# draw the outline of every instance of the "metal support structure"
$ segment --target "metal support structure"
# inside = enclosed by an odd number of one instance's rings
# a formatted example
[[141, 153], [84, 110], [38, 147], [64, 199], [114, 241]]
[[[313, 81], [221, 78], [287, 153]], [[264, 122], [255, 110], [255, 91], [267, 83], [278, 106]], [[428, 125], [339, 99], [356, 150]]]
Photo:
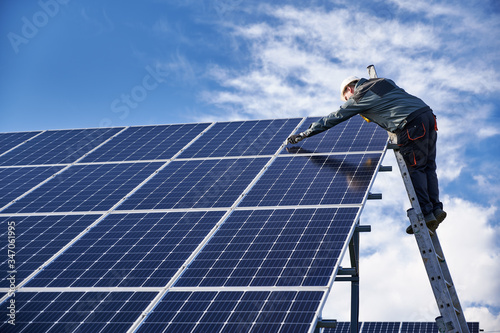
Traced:
[[359, 333], [359, 231], [356, 229], [349, 245], [349, 250], [351, 262], [352, 267], [355, 268], [356, 272], [353, 276], [354, 279], [351, 283], [351, 324], [350, 333]]
[[[397, 143], [397, 136], [391, 132], [389, 135], [391, 142], [387, 147], [394, 150], [395, 155], [412, 208], [407, 211], [408, 215], [429, 279], [439, 310], [441, 315], [436, 320], [439, 332], [469, 333], [469, 331], [447, 264], [436, 233], [429, 230], [426, 225], [406, 164], [400, 152]], [[370, 78], [374, 78], [378, 77], [373, 65], [367, 67]]]
[[[351, 267], [347, 268], [339, 267], [335, 281], [340, 281], [351, 282], [351, 324], [350, 333], [359, 333], [359, 232], [371, 232], [371, 226], [367, 225], [361, 225], [357, 224], [352, 237], [349, 243], [349, 251]], [[318, 323], [317, 330], [320, 327]]]

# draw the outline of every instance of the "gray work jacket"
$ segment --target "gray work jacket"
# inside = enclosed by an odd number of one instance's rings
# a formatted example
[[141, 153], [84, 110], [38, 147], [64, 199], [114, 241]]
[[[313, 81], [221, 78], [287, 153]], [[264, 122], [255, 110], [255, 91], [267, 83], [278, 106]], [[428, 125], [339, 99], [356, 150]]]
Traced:
[[311, 124], [304, 134], [308, 137], [318, 134], [358, 114], [381, 126], [383, 128], [391, 132], [395, 132], [406, 124], [405, 120], [412, 112], [428, 107], [421, 99], [409, 94], [404, 90], [396, 85], [392, 80], [384, 78], [369, 79], [369, 80], [363, 78], [356, 84], [354, 94], [338, 110], [331, 113], [325, 117]]

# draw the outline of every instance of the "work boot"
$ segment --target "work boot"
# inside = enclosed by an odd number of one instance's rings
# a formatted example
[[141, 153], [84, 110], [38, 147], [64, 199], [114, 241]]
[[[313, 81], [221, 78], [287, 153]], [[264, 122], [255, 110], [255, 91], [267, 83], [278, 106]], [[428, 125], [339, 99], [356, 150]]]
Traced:
[[[426, 215], [425, 214], [424, 218], [428, 229], [432, 231], [433, 233], [436, 230], [439, 224], [439, 223], [437, 220], [437, 219], [433, 213], [430, 213]], [[412, 234], [414, 233], [411, 225], [407, 227], [406, 232], [408, 234]], [[446, 217], [446, 212], [445, 215]]]
[[439, 224], [446, 218], [447, 214], [447, 213], [440, 208], [436, 208], [433, 212], [434, 215]]

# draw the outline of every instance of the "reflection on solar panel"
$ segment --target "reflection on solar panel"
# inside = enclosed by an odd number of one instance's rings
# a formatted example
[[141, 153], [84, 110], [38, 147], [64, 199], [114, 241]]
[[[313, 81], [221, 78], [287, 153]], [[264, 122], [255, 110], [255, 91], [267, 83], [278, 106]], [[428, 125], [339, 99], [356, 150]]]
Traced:
[[9, 331], [184, 332], [312, 332], [351, 237], [384, 153], [388, 135], [375, 125], [354, 120], [286, 149], [284, 143], [289, 135], [305, 128], [312, 119], [287, 119], [54, 131], [0, 134], [0, 237], [0, 251], [15, 250], [10, 261], [5, 255], [0, 266], [4, 273], [0, 277], [1, 309], [15, 302], [16, 326], [12, 326], [7, 315], [0, 325], [0, 332]]
[[243, 200], [240, 206], [279, 206], [312, 205], [345, 204], [361, 204], [363, 201], [379, 163], [380, 154], [357, 154], [355, 155], [335, 155], [294, 156], [287, 158], [277, 158], [264, 175]]
[[[301, 142], [300, 146], [290, 150], [283, 150], [282, 154], [292, 153], [295, 154], [304, 154], [312, 152], [317, 153], [348, 152], [383, 151], [387, 143], [386, 132], [379, 127], [366, 122], [360, 117], [354, 117], [326, 131], [316, 135]], [[295, 133], [300, 133], [306, 130], [310, 124], [318, 120], [317, 116], [306, 119], [300, 127]]]
[[233, 213], [191, 264], [175, 286], [209, 287], [250, 286], [323, 286], [327, 285], [339, 256], [344, 246], [344, 241], [351, 230], [353, 221], [358, 213], [359, 208], [348, 208], [338, 209], [326, 209], [237, 211]]
[[[439, 331], [435, 322], [361, 322], [360, 325], [359, 333], [438, 333]], [[350, 322], [338, 322], [336, 328], [325, 328], [322, 333], [350, 333]], [[479, 322], [470, 322], [467, 323], [470, 333], [479, 333]]]

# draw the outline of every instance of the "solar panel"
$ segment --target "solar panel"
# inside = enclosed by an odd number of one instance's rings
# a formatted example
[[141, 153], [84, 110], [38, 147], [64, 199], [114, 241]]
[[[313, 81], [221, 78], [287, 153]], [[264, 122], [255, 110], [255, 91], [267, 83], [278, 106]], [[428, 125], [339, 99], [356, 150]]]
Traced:
[[9, 150], [26, 141], [40, 133], [41, 132], [19, 132], [15, 133], [0, 133], [0, 155], [3, 154]]
[[346, 208], [344, 209], [312, 209], [235, 211], [198, 255], [174, 286], [189, 287], [278, 286], [327, 286], [352, 227], [352, 222], [359, 212], [359, 208]]
[[135, 320], [157, 294], [153, 292], [20, 292], [15, 295], [16, 312], [15, 326], [4, 321], [0, 324], [0, 331], [5, 333], [16, 332], [126, 332], [132, 325]]
[[[348, 120], [326, 131], [306, 139], [296, 146], [291, 146], [281, 152], [281, 154], [296, 154], [319, 153], [348, 152], [383, 151], [387, 143], [387, 132], [380, 127], [366, 122], [360, 117], [353, 117]], [[297, 134], [304, 131], [314, 122], [321, 118], [315, 117], [310, 117], [306, 119], [295, 133]]]
[[[282, 332], [312, 332], [353, 232], [384, 153], [387, 135], [376, 126], [353, 119], [339, 127], [285, 148], [284, 143], [288, 136], [307, 127], [312, 118], [283, 119], [53, 131], [11, 135], [17, 139], [0, 158], [0, 178], [5, 180], [0, 187], [0, 227], [14, 221], [16, 238], [16, 284], [19, 288], [14, 297], [8, 295], [12, 282], [2, 274], [0, 306], [5, 307], [13, 299], [22, 301], [16, 310], [19, 326], [28, 331], [40, 328], [44, 331], [126, 331], [205, 332], [209, 331]], [[12, 330], [5, 318], [0, 330]], [[12, 269], [5, 258], [0, 268]]]
[[242, 201], [241, 206], [247, 207], [256, 206], [284, 206], [307, 205], [350, 204], [362, 204], [380, 160], [381, 154], [354, 154], [352, 155], [325, 155], [280, 157], [276, 159], [259, 181]]
[[30, 167], [8, 168], [0, 168], [0, 208], [3, 207], [29, 190], [47, 179], [62, 169], [62, 167], [56, 167], [52, 166], [50, 167]]
[[364, 322], [363, 325], [363, 332], [370, 333], [399, 333], [399, 331], [400, 323], [390, 322]]
[[221, 291], [217, 292], [171, 292], [167, 294], [139, 328], [138, 332], [260, 332], [306, 332], [310, 330], [319, 304], [323, 296], [323, 292], [305, 291], [301, 292], [289, 291], [252, 291], [228, 292]]
[[39, 135], [35, 140], [31, 140], [4, 155], [0, 156], [0, 165], [27, 165], [50, 164], [72, 163], [77, 160], [115, 134], [119, 132], [123, 128], [108, 128], [106, 129], [63, 130], [55, 131], [46, 131]]
[[[402, 322], [401, 325], [401, 333], [438, 333], [439, 331], [437, 326], [435, 322]], [[468, 322], [467, 324], [470, 333], [479, 333], [480, 331], [479, 326], [479, 322]]]
[[[359, 333], [438, 333], [439, 331], [435, 322], [359, 322]], [[323, 333], [350, 333], [350, 322], [338, 322], [336, 328], [327, 328], [323, 329]], [[470, 322], [467, 323], [470, 333], [479, 333], [480, 331], [478, 322]]]
[[205, 129], [210, 125], [207, 122], [200, 124], [169, 125], [133, 127], [128, 128], [116, 138], [103, 145], [83, 159], [82, 162], [132, 161], [137, 160], [145, 160], [168, 159], [180, 151], [185, 146]]
[[[0, 252], [7, 254], [8, 242], [7, 243], [8, 225], [9, 222], [14, 222], [17, 232], [15, 239], [16, 243], [15, 250], [16, 279], [21, 282], [59, 251], [78, 235], [99, 218], [99, 215], [68, 215], [52, 216], [24, 216], [0, 217], [0, 237], [3, 241], [0, 245]], [[7, 260], [0, 262], [0, 272], [2, 272], [2, 277], [0, 281], [0, 288], [9, 288], [9, 283], [8, 279], [10, 270]]]
[[104, 211], [111, 208], [162, 165], [161, 163], [129, 163], [127, 164], [111, 164], [79, 165], [70, 168], [2, 211], [2, 213], [21, 213], [54, 212], [97, 211]]
[[161, 209], [180, 208], [198, 208], [231, 207], [269, 160], [268, 158], [246, 158], [242, 159], [220, 159], [198, 160], [175, 161], [169, 164], [152, 179], [120, 206], [119, 210]]
[[[324, 328], [322, 333], [350, 333], [351, 322], [337, 322], [336, 325], [336, 327], [332, 328]], [[362, 326], [362, 322], [359, 323], [359, 328], [363, 327]], [[361, 333], [361, 330], [359, 330], [359, 333]]]
[[221, 122], [216, 124], [205, 133], [202, 138], [186, 149], [179, 157], [184, 158], [217, 157], [241, 156], [274, 155], [285, 140], [299, 123], [301, 119], [296, 118], [294, 119], [285, 119], [267, 120], [249, 121]]
[[136, 214], [115, 214], [109, 215], [80, 239], [29, 282], [27, 287], [160, 287], [166, 285], [220, 219], [225, 212], [213, 211], [211, 212], [183, 212]]

